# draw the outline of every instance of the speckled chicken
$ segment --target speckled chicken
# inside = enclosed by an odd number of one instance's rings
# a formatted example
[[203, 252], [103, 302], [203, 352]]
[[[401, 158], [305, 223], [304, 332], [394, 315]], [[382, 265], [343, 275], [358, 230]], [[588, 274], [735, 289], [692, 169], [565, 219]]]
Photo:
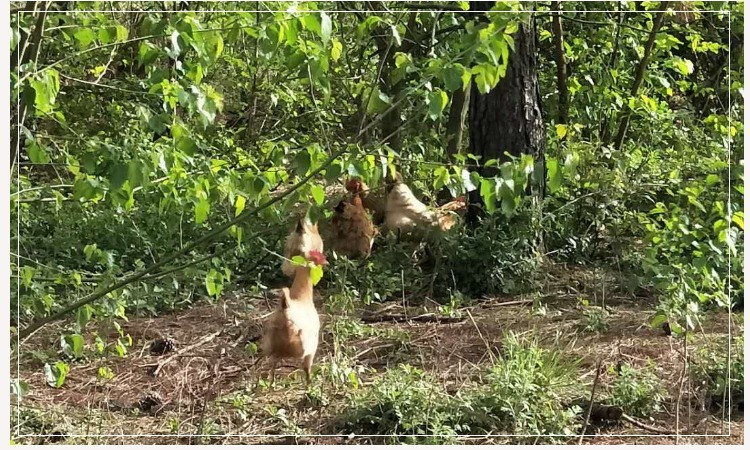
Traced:
[[351, 258], [369, 257], [374, 240], [378, 233], [369, 214], [364, 207], [360, 197], [362, 190], [362, 183], [357, 179], [351, 179], [347, 184], [347, 190], [352, 193], [351, 201], [343, 200], [337, 205], [331, 222], [332, 234], [330, 244], [334, 250]]

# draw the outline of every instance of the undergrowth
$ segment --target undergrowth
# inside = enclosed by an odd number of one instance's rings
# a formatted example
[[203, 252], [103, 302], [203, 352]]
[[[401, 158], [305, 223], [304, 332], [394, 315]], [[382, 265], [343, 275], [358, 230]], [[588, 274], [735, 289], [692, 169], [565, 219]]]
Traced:
[[537, 440], [555, 440], [554, 435], [572, 435], [575, 431], [578, 408], [566, 406], [573, 397], [580, 394], [576, 375], [577, 361], [570, 361], [558, 350], [543, 347], [536, 337], [528, 338], [509, 333], [502, 340], [503, 352], [480, 381], [467, 384], [452, 395], [432, 377], [419, 369], [406, 365], [401, 365], [388, 371], [371, 386], [352, 395], [348, 407], [339, 418], [349, 432], [359, 435], [386, 435], [383, 442], [424, 443], [449, 443], [466, 434], [493, 434], [512, 433], [532, 436]]

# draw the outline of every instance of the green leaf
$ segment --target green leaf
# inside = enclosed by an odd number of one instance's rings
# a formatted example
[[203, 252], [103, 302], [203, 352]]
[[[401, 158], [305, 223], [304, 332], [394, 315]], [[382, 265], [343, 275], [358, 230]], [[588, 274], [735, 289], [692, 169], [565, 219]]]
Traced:
[[113, 372], [109, 367], [103, 366], [98, 368], [98, 377], [104, 380], [111, 380], [115, 376]]
[[76, 322], [79, 328], [83, 329], [86, 324], [90, 321], [92, 315], [93, 309], [89, 305], [85, 305], [77, 309], [76, 314]]
[[241, 214], [245, 207], [246, 202], [246, 198], [244, 196], [238, 195], [235, 201], [235, 217], [239, 216]]
[[29, 392], [29, 385], [25, 382], [18, 379], [14, 379], [10, 381], [11, 387], [10, 391], [12, 396], [16, 396], [19, 401]]
[[121, 42], [127, 40], [129, 34], [127, 28], [121, 25], [117, 25], [116, 24], [115, 29], [116, 41]]
[[110, 171], [109, 182], [109, 186], [110, 190], [116, 190], [123, 186], [124, 182], [128, 180], [129, 168], [127, 164], [119, 163], [113, 165]]
[[304, 29], [309, 30], [321, 36], [321, 24], [317, 17], [315, 13], [308, 13], [300, 16], [299, 19]]
[[438, 119], [448, 102], [448, 98], [447, 93], [441, 90], [437, 90], [430, 93], [427, 100], [428, 106], [428, 115], [433, 121]]
[[495, 199], [495, 182], [493, 179], [483, 178], [480, 185], [480, 195], [482, 196], [487, 212], [491, 213], [496, 210]]
[[317, 185], [312, 185], [311, 187], [311, 191], [313, 198], [317, 205], [322, 205], [324, 201], [325, 197], [324, 190], [321, 186]]
[[34, 101], [36, 108], [41, 115], [52, 112], [56, 99], [57, 94], [59, 93], [60, 87], [59, 73], [54, 69], [47, 69], [38, 76], [30, 81], [30, 85], [33, 89], [34, 93]]
[[471, 192], [477, 189], [477, 185], [481, 183], [480, 176], [477, 172], [470, 172], [466, 169], [462, 169], [461, 176], [464, 188], [467, 192]]
[[322, 266], [316, 265], [310, 269], [310, 275], [313, 285], [317, 285], [323, 275], [323, 270]]
[[294, 162], [294, 166], [297, 173], [299, 177], [305, 176], [308, 172], [311, 162], [311, 158], [310, 153], [305, 149], [301, 149], [303, 150], [298, 151], [295, 157]]
[[74, 38], [78, 41], [80, 49], [84, 49], [88, 48], [90, 44], [96, 40], [96, 36], [92, 29], [88, 28], [83, 28], [74, 34]]
[[455, 91], [464, 87], [464, 77], [465, 73], [470, 79], [470, 74], [462, 64], [455, 63], [445, 68], [442, 72], [443, 82], [447, 91]]
[[338, 179], [342, 172], [342, 166], [340, 162], [334, 161], [325, 171], [325, 177], [326, 181], [331, 182]]
[[721, 179], [718, 175], [714, 174], [708, 174], [706, 178], [706, 184], [709, 186], [720, 183]]
[[330, 39], [331, 34], [332, 30], [332, 24], [330, 16], [324, 12], [321, 11], [320, 14], [321, 17], [320, 34], [324, 44], [327, 44]]
[[376, 86], [372, 91], [367, 106], [367, 114], [379, 114], [385, 111], [390, 107], [391, 103], [391, 99], [384, 93], [379, 90]]
[[195, 207], [195, 220], [197, 224], [201, 224], [207, 219], [210, 209], [210, 205], [209, 201], [205, 199], [200, 199]]
[[490, 64], [483, 63], [473, 67], [471, 72], [475, 75], [475, 82], [480, 93], [485, 94], [489, 93], [498, 83], [501, 75], [501, 66], [497, 66]]
[[63, 362], [59, 361], [53, 366], [48, 363], [45, 364], [44, 368], [44, 372], [45, 378], [47, 382], [51, 387], [58, 388], [62, 387], [65, 381], [65, 379], [70, 370], [68, 365]]
[[563, 124], [557, 124], [556, 127], [556, 134], [558, 139], [561, 139], [566, 136], [567, 132], [567, 125]]
[[335, 39], [332, 42], [332, 46], [330, 54], [331, 54], [331, 58], [333, 61], [337, 61], [339, 59], [342, 52], [343, 47], [341, 42]]
[[79, 334], [73, 334], [65, 336], [65, 341], [67, 345], [71, 355], [77, 358], [81, 356], [83, 352], [84, 342], [83, 337]]
[[394, 43], [396, 47], [400, 47], [402, 42], [401, 36], [396, 26], [395, 25], [391, 25], [390, 27], [391, 35], [394, 40]]
[[551, 193], [553, 193], [559, 189], [562, 183], [562, 171], [556, 158], [547, 158], [547, 169], [548, 187]]
[[34, 140], [28, 148], [28, 156], [32, 163], [49, 163], [50, 159], [45, 149], [41, 146]]
[[208, 295], [217, 298], [221, 294], [223, 282], [222, 276], [219, 272], [212, 268], [207, 274], [205, 279], [205, 283]]
[[739, 211], [732, 214], [732, 222], [736, 224], [740, 229], [744, 231], [744, 212]]

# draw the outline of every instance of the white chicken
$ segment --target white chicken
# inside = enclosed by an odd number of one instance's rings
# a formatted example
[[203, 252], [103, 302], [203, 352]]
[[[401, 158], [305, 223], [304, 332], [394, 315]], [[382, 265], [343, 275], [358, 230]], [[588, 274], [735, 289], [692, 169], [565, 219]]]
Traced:
[[411, 231], [415, 228], [437, 227], [442, 231], [448, 231], [455, 223], [453, 212], [459, 211], [465, 208], [465, 200], [461, 197], [435, 210], [429, 208], [419, 200], [402, 180], [398, 172], [395, 177], [387, 180], [387, 191], [385, 224], [388, 229], [399, 234]]
[[298, 220], [296, 227], [287, 237], [284, 249], [284, 255], [285, 259], [282, 263], [282, 271], [286, 276], [291, 278], [295, 276], [296, 267], [290, 261], [292, 257], [305, 255], [314, 250], [321, 253], [323, 252], [323, 242], [319, 232], [317, 224], [313, 224], [307, 216]]
[[[283, 295], [278, 306], [274, 312], [268, 319], [265, 326], [261, 343], [262, 354], [272, 359], [272, 381], [275, 377], [275, 370], [279, 360], [287, 358], [302, 359], [302, 367], [309, 383], [313, 359], [317, 350], [319, 338], [320, 320], [313, 301], [313, 282], [311, 276], [311, 269], [310, 265], [300, 266], [293, 266], [295, 273], [291, 288], [282, 288]], [[328, 264], [325, 257], [320, 251], [312, 250], [305, 254], [306, 258], [317, 265], [323, 265]]]

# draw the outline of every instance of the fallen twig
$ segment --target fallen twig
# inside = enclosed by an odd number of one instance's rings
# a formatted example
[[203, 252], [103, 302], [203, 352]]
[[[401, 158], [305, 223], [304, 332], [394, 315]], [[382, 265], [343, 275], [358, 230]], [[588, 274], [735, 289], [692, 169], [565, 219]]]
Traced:
[[667, 435], [671, 433], [669, 430], [660, 429], [640, 422], [634, 418], [626, 414], [622, 414], [622, 419], [636, 426], [645, 430], [660, 434], [661, 435]]
[[407, 322], [411, 321], [429, 323], [455, 323], [464, 321], [466, 319], [460, 318], [439, 316], [433, 313], [429, 313], [411, 317], [399, 314], [387, 314], [366, 316], [361, 319], [363, 323], [374, 323], [391, 321], [398, 322]]
[[473, 324], [478, 334], [484, 343], [486, 347], [490, 357], [490, 359], [493, 365], [495, 364], [495, 358], [488, 341], [485, 339], [481, 332], [470, 311], [466, 311]]
[[602, 362], [600, 360], [597, 365], [596, 373], [592, 387], [589, 403], [582, 430], [581, 434], [578, 441], [578, 445], [582, 444], [590, 418], [592, 409], [594, 402], [595, 394], [599, 379], [601, 371]]
[[187, 352], [212, 340], [224, 330], [221, 330], [206, 336], [197, 342], [181, 349], [177, 352], [164, 360], [158, 363], [149, 365], [155, 367], [152, 373], [153, 376], [156, 377], [162, 368], [174, 359]]

